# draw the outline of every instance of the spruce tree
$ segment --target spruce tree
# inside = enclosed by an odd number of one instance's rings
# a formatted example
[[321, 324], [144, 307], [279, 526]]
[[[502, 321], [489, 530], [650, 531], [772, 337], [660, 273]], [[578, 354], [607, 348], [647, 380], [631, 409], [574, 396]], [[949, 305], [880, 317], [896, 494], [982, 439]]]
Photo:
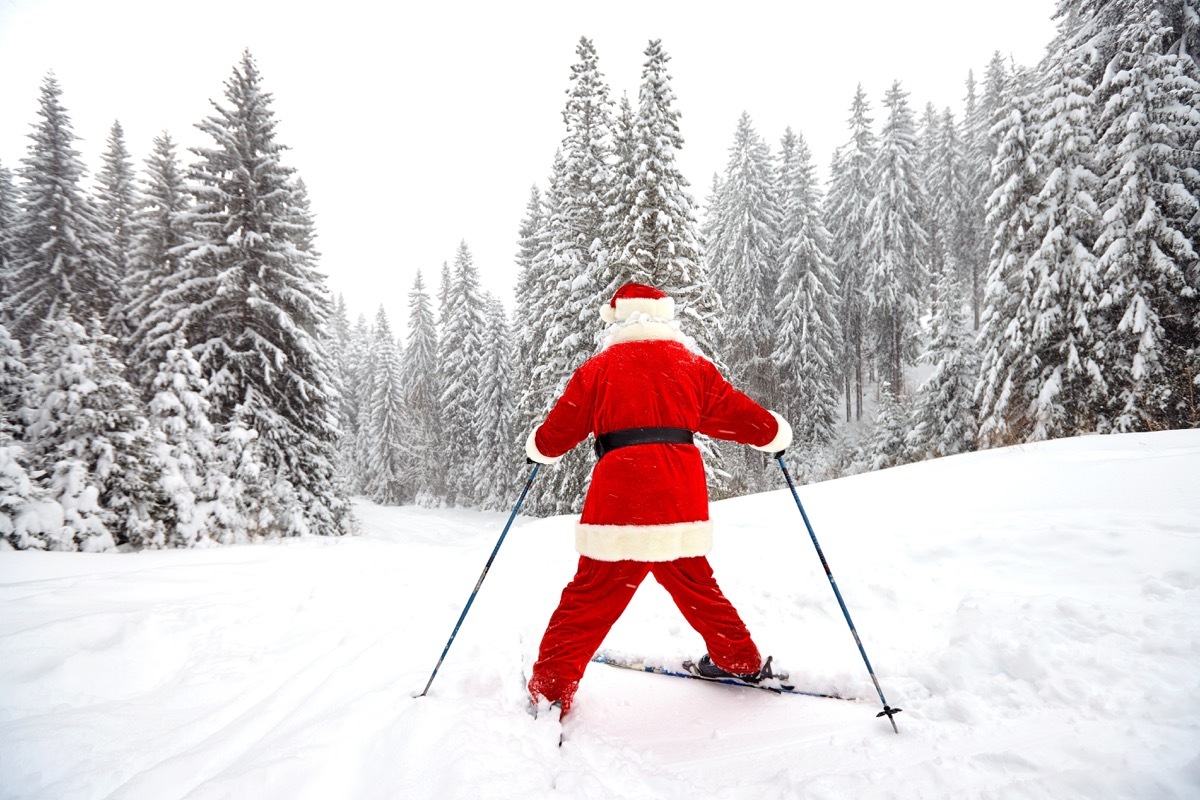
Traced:
[[159, 432], [161, 454], [157, 460], [162, 468], [157, 480], [167, 502], [165, 538], [156, 544], [174, 547], [191, 547], [211, 541], [212, 507], [219, 482], [214, 428], [208, 417], [210, 405], [204, 396], [207, 388], [200, 366], [184, 343], [180, 340], [165, 356], [151, 384], [154, 393], [149, 405], [149, 424]]
[[820, 217], [821, 200], [812, 157], [804, 138], [788, 130], [784, 137], [781, 170], [782, 220], [780, 262], [782, 270], [776, 294], [777, 339], [773, 355], [779, 377], [780, 411], [792, 426], [796, 441], [807, 446], [827, 443], [834, 438], [842, 373], [840, 356], [843, 338], [838, 319], [838, 284], [835, 264], [829, 253], [830, 237]]
[[773, 407], [778, 405], [775, 366], [771, 359], [776, 325], [775, 292], [779, 279], [781, 212], [769, 146], [755, 130], [748, 114], [743, 113], [738, 122], [726, 169], [710, 211], [711, 217], [706, 227], [708, 263], [713, 286], [721, 297], [726, 316], [719, 351], [733, 381], [758, 400]]
[[516, 435], [513, 426], [511, 391], [513, 349], [508, 317], [503, 305], [495, 295], [486, 292], [483, 356], [478, 375], [481, 388], [478, 416], [480, 441], [473, 473], [476, 480], [475, 494], [482, 508], [502, 510], [511, 503], [510, 493], [512, 481], [524, 461], [523, 438]]
[[426, 292], [419, 269], [408, 299], [408, 334], [403, 369], [404, 402], [411, 424], [410, 433], [412, 452], [412, 460], [409, 480], [418, 503], [434, 504], [443, 485], [444, 461], [439, 443], [442, 429], [438, 377], [438, 337], [430, 298]]
[[106, 262], [112, 271], [105, 282], [114, 287], [113, 304], [108, 310], [107, 326], [110, 332], [119, 337], [122, 347], [132, 328], [122, 315], [129, 302], [124, 292], [133, 254], [133, 216], [139, 203], [132, 160], [125, 141], [123, 128], [118, 121], [113, 123], [107, 143], [108, 147], [102, 156], [102, 166], [97, 175], [98, 209], [103, 228]]
[[114, 304], [116, 289], [111, 280], [114, 271], [106, 255], [103, 227], [95, 207], [82, 185], [86, 170], [77, 149], [70, 119], [61, 101], [62, 90], [52, 74], [43, 80], [39, 106], [39, 122], [35, 124], [26, 158], [22, 161], [21, 205], [7, 240], [10, 260], [0, 309], [12, 335], [28, 347], [45, 321], [62, 315], [62, 308], [69, 306], [84, 319], [107, 314]]
[[405, 480], [412, 457], [410, 450], [411, 444], [403, 401], [404, 390], [401, 358], [385, 311], [381, 305], [377, 314], [372, 339], [375, 378], [371, 398], [367, 437], [370, 443], [370, 458], [366, 465], [366, 492], [375, 502], [386, 505], [399, 505], [412, 500], [411, 486]]
[[831, 254], [835, 261], [840, 301], [839, 320], [843, 336], [841, 359], [844, 376], [846, 421], [861, 419], [863, 410], [864, 365], [869, 345], [866, 336], [863, 289], [867, 254], [867, 209], [874, 194], [871, 173], [877, 147], [865, 92], [860, 84], [851, 105], [849, 122], [851, 137], [834, 156], [828, 193], [825, 203], [825, 216], [831, 239]]
[[1033, 215], [1032, 201], [1040, 189], [1032, 149], [1035, 132], [1026, 73], [1017, 71], [1011, 93], [1011, 109], [998, 130], [999, 146], [992, 168], [990, 183], [993, 189], [988, 201], [987, 225], [993, 232], [984, 307], [978, 339], [980, 350], [980, 381], [975, 392], [980, 406], [980, 442], [985, 446], [1001, 446], [1025, 441], [1033, 427], [1028, 413], [1034, 365], [1027, 353], [1034, 324], [1032, 299], [1037, 280], [1028, 270], [1033, 243], [1024, 235], [1031, 228]]
[[918, 389], [913, 402], [913, 420], [906, 441], [906, 449], [915, 460], [952, 455], [975, 450], [978, 427], [978, 411], [974, 396], [979, 370], [978, 358], [966, 313], [955, 266], [952, 260], [938, 277], [930, 326], [932, 330], [929, 344], [919, 360], [932, 367], [932, 371]]
[[1107, 377], [1113, 398], [1114, 428], [1123, 431], [1195, 426], [1199, 422], [1197, 344], [1200, 339], [1200, 284], [1197, 277], [1200, 242], [1200, 176], [1195, 155], [1200, 147], [1200, 90], [1195, 62], [1170, 51], [1167, 40], [1173, 33], [1154, 3], [1132, 1], [1114, 33], [1117, 51], [1098, 90], [1106, 100], [1101, 117], [1100, 158], [1115, 165], [1103, 189], [1103, 228], [1096, 245], [1112, 336], [1109, 345]]
[[126, 543], [137, 547], [161, 545], [165, 538], [164, 513], [165, 499], [155, 479], [160, 467], [155, 451], [158, 443], [135, 393], [122, 376], [123, 368], [111, 353], [116, 341], [99, 330], [99, 322], [94, 316], [90, 332], [71, 318], [67, 307], [60, 316], [48, 321], [33, 353], [32, 376], [26, 404], [32, 411], [26, 434], [34, 467], [48, 474], [50, 495], [61, 504], [65, 515], [64, 529], [48, 541], [49, 549], [105, 550]]
[[921, 223], [921, 210], [925, 204], [922, 188], [917, 179], [917, 146], [913, 115], [899, 82], [895, 82], [886, 95], [884, 105], [888, 112], [871, 169], [870, 181], [875, 191], [866, 213], [866, 255], [863, 289], [868, 320], [881, 375], [886, 379], [897, 397], [904, 392], [904, 368], [917, 356], [919, 329], [917, 325], [926, 270], [922, 257], [927, 247], [927, 234]]
[[635, 281], [656, 286], [674, 299], [682, 327], [707, 357], [716, 359], [724, 310], [719, 295], [715, 290], [701, 256], [694, 200], [688, 190], [689, 183], [677, 167], [676, 155], [685, 143], [679, 129], [679, 111], [674, 108], [675, 97], [667, 70], [669, 59], [659, 40], [652, 40], [646, 50], [634, 134], [635, 145], [629, 180], [622, 192], [622, 206], [628, 209], [617, 234], [623, 249], [616, 259], [622, 282]]
[[1033, 293], [1028, 302], [1033, 323], [1026, 346], [1034, 361], [1028, 368], [1030, 382], [1026, 394], [1032, 426], [1028, 438], [1045, 439], [1106, 430], [1107, 387], [1104, 372], [1104, 338], [1099, 311], [1099, 275], [1093, 249], [1100, 221], [1097, 200], [1099, 185], [1095, 163], [1094, 92], [1087, 80], [1090, 59], [1084, 51], [1069, 51], [1050, 58], [1035, 112], [1037, 132], [1032, 148], [1042, 186], [1030, 201], [1031, 219], [1023, 234], [1032, 249], [1027, 267]]
[[907, 439], [910, 428], [909, 398], [899, 398], [885, 379], [879, 386], [880, 400], [872, 430], [866, 446], [866, 454], [872, 470], [879, 470], [901, 465], [910, 461]]
[[130, 225], [132, 232], [132, 248], [122, 293], [127, 303], [121, 316], [130, 332], [125, 345], [130, 379], [134, 386], [146, 396], [151, 390], [151, 383], [160, 364], [175, 341], [173, 329], [175, 307], [162, 301], [168, 289], [177, 285], [182, 267], [182, 258], [191, 240], [192, 202], [185, 184], [175, 145], [168, 133], [154, 138], [154, 148], [146, 164], [138, 205]]
[[337, 493], [333, 473], [338, 398], [333, 395], [332, 369], [323, 347], [331, 304], [311, 246], [312, 229], [293, 170], [280, 161], [284, 147], [276, 142], [272, 97], [264, 90], [257, 66], [247, 51], [225, 85], [226, 105], [213, 102], [215, 114], [197, 126], [214, 140], [214, 146], [192, 149], [198, 159], [191, 174], [197, 200], [193, 248], [185, 255], [180, 282], [162, 298], [174, 312], [174, 330], [185, 335], [208, 377], [215, 422], [228, 423], [239, 406], [246, 425], [258, 433], [256, 443], [262, 463], [276, 478], [271, 499], [280, 534], [339, 534], [346, 530], [348, 505]]
[[[11, 170], [0, 163], [0, 297], [7, 297], [10, 291], [8, 284], [11, 259], [10, 243], [18, 212], [18, 197]], [[0, 319], [3, 319], [3, 303], [0, 303]]]
[[436, 445], [446, 471], [446, 502], [451, 505], [470, 505], [475, 498], [473, 470], [481, 443], [482, 432], [479, 416], [483, 388], [477, 378], [484, 354], [485, 308], [477, 269], [467, 245], [463, 240], [456, 253], [452, 281], [447, 292], [447, 318], [443, 321], [438, 354], [438, 369], [441, 380], [440, 402], [444, 429]]
[[[0, 324], [0, 540], [4, 540], [17, 549], [44, 549], [48, 542], [44, 511], [38, 507], [41, 493], [29, 473], [28, 457], [21, 442], [25, 426], [20, 417], [28, 376], [20, 345], [8, 332], [4, 326]], [[51, 526], [61, 528], [61, 523], [56, 525], [52, 521]]]

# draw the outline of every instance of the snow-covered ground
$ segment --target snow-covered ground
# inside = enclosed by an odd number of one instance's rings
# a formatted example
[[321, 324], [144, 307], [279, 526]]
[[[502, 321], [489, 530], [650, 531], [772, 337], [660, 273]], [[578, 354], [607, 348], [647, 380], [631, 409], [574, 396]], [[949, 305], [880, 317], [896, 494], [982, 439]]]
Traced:
[[[584, 678], [561, 750], [552, 723], [525, 715], [521, 678], [574, 561], [570, 518], [522, 519], [513, 527], [428, 696], [417, 699], [505, 522], [506, 515], [359, 505], [364, 536], [205, 550], [108, 554], [0, 552], [0, 797], [7, 798], [726, 798], [1194, 798], [1200, 796], [1200, 430], [1077, 439], [967, 455], [804, 487], [801, 496], [890, 703], [901, 708], [899, 737], [876, 714], [879, 702], [787, 489], [714, 504], [718, 543], [711, 557], [719, 580], [764, 648], [804, 687], [850, 693], [861, 702], [783, 696], [592, 666]], [[700, 654], [702, 644], [651, 580], [607, 639], [606, 647], [653, 655]]]

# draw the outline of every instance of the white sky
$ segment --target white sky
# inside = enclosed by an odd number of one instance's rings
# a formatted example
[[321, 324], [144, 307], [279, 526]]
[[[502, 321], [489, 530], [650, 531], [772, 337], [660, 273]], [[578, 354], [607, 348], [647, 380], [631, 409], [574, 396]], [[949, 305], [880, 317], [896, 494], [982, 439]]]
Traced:
[[969, 68], [980, 78], [994, 50], [1026, 65], [1036, 64], [1053, 35], [1054, 0], [1010, 0], [1003, 4], [939, 0], [863, 0], [853, 3], [744, 0], [735, 4], [609, 0], [584, 5], [550, 1], [378, 3], [353, 0], [322, 4], [276, 0], [207, 0], [201, 4], [158, 0], [0, 0], [0, 163], [15, 169], [25, 155], [44, 74], [55, 72], [85, 160], [94, 176], [113, 120], [120, 120], [138, 168], [163, 129], [184, 146], [209, 143], [193, 126], [207, 116], [244, 48], [250, 49], [275, 100], [279, 141], [292, 149], [285, 158], [308, 184], [330, 287], [346, 296], [352, 317], [384, 306], [398, 330], [415, 271], [422, 268], [429, 291], [435, 292], [441, 265], [465, 238], [485, 283], [512, 308], [517, 231], [533, 183], [544, 188], [563, 129], [561, 114], [579, 36], [592, 38], [614, 99], [627, 92], [635, 103], [647, 40], [661, 37], [668, 54], [685, 144], [678, 160], [698, 202], [704, 202], [713, 173], [723, 171], [737, 119], [744, 110], [773, 147], [788, 125], [805, 136], [824, 171], [832, 150], [848, 137], [845, 121], [857, 83], [863, 83], [876, 113], [886, 87], [899, 78], [919, 115], [927, 102], [960, 111]]

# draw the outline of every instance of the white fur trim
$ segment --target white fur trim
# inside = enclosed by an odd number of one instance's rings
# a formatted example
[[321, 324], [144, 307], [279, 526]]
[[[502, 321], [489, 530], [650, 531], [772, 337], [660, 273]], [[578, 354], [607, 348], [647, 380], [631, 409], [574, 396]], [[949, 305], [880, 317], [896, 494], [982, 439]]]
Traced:
[[600, 561], [613, 561], [630, 560], [652, 562], [664, 562], [686, 557], [704, 556], [710, 552], [713, 542], [711, 521], [701, 521], [655, 525], [600, 525], [576, 523], [576, 549], [579, 554]]
[[616, 318], [615, 311], [611, 304], [605, 302], [600, 309], [600, 318], [606, 323], [611, 324], [616, 322]]
[[526, 443], [526, 454], [532, 460], [538, 463], [550, 465], [554, 464], [561, 460], [563, 456], [551, 458], [541, 453], [537, 448], [535, 441], [536, 433], [542, 426], [538, 425], [533, 430], [529, 436]]
[[787, 421], [774, 411], [768, 412], [775, 418], [778, 424], [778, 430], [776, 436], [764, 446], [751, 446], [755, 449], [765, 452], [772, 453], [780, 452], [790, 446], [793, 440], [793, 432], [791, 426]]
[[674, 323], [665, 321], [641, 319], [618, 327], [612, 330], [607, 336], [604, 343], [605, 347], [614, 344], [637, 341], [664, 340], [684, 341], [684, 336]]
[[615, 310], [611, 305], [607, 306], [612, 312], [615, 321], [620, 321], [628, 319], [635, 313], [645, 314], [650, 317], [668, 320], [674, 318], [674, 301], [672, 297], [654, 298], [646, 298], [632, 297], [630, 298], [617, 298], [615, 302]]

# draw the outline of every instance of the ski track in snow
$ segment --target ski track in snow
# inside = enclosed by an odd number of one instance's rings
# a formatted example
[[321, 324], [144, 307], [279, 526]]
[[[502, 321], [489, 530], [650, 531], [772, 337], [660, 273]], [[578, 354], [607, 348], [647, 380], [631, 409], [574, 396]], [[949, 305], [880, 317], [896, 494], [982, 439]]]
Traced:
[[[713, 504], [715, 574], [760, 643], [801, 687], [859, 697], [855, 702], [775, 695], [591, 665], [558, 748], [558, 723], [527, 716], [522, 684], [547, 618], [575, 567], [570, 517], [516, 522], [427, 696], [418, 699], [508, 515], [357, 504], [364, 535], [340, 540], [306, 539], [230, 548], [100, 555], [0, 552], [0, 798], [793, 798], [1194, 798], [1200, 789], [1200, 430], [1065, 440], [960, 456], [800, 488], [800, 494], [890, 704], [905, 709], [892, 732], [818, 560], [787, 489]], [[651, 578], [606, 640], [606, 647], [649, 656], [700, 655], [704, 647]]]

